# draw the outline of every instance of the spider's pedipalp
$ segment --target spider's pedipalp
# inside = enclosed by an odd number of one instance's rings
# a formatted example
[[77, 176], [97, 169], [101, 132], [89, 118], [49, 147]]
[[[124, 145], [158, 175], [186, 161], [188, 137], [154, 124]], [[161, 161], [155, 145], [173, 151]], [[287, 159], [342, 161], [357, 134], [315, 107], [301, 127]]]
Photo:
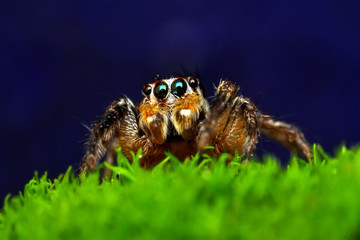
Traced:
[[197, 121], [199, 120], [200, 115], [204, 115], [204, 111], [201, 100], [202, 97], [194, 93], [185, 96], [185, 97], [181, 98], [172, 106], [171, 111], [171, 121], [174, 127], [178, 134], [182, 136], [182, 139], [189, 140], [195, 137], [197, 127], [198, 127]]
[[168, 128], [168, 124], [169, 118], [168, 114], [169, 108], [165, 103], [159, 102], [152, 103], [145, 101], [139, 106], [139, 113], [140, 111], [139, 120], [139, 126], [146, 134], [153, 141], [158, 144], [163, 144], [166, 140]]

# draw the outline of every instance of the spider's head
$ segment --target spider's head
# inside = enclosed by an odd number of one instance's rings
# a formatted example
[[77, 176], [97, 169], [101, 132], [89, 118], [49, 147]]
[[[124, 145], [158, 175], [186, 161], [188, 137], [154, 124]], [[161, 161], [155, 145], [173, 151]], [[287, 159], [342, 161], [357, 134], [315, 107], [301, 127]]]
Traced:
[[143, 93], [145, 97], [139, 108], [140, 114], [140, 126], [145, 133], [152, 138], [158, 144], [164, 143], [166, 139], [175, 136], [181, 136], [182, 139], [189, 140], [193, 138], [198, 130], [200, 121], [205, 118], [208, 111], [208, 104], [201, 89], [199, 79], [192, 77], [177, 77], [173, 78], [158, 80], [155, 82], [144, 85]]

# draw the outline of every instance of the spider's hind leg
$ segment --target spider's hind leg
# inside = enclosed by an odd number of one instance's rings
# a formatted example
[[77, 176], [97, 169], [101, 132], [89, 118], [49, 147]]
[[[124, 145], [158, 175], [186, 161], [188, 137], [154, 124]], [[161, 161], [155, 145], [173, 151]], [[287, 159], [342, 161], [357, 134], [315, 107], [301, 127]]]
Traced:
[[302, 157], [306, 158], [307, 160], [311, 162], [313, 157], [310, 147], [303, 134], [298, 128], [290, 124], [285, 123], [280, 121], [276, 121], [271, 118], [267, 117], [260, 116], [258, 119], [259, 126], [261, 133], [263, 133], [269, 138], [274, 140], [278, 142], [288, 149], [297, 153]]

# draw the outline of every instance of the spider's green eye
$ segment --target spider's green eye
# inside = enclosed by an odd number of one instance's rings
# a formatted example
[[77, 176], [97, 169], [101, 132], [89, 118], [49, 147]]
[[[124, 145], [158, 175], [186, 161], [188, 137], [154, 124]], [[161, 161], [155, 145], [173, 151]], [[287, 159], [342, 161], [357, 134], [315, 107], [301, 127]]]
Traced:
[[161, 82], [157, 84], [156, 85], [154, 89], [154, 94], [156, 98], [161, 99], [165, 98], [167, 96], [168, 90], [168, 86], [165, 82]]
[[148, 85], [145, 85], [143, 89], [143, 93], [147, 96], [148, 96], [152, 93], [151, 92], [152, 89], [150, 84], [146, 84]]
[[183, 95], [186, 91], [187, 90], [187, 86], [186, 82], [182, 79], [178, 78], [178, 79], [174, 81], [171, 85], [171, 92], [172, 94], [177, 96], [179, 97]]
[[197, 79], [193, 78], [190, 78], [189, 80], [189, 84], [191, 88], [196, 88], [198, 86], [198, 82]]

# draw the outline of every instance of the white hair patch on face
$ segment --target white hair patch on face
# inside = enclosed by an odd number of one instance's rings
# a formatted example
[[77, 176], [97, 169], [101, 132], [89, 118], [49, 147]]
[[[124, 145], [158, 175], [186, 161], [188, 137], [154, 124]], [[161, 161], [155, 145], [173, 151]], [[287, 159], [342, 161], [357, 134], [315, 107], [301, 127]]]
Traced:
[[152, 115], [153, 116], [149, 116], [146, 120], [148, 123], [148, 124], [152, 122], [153, 122], [155, 117]]
[[182, 109], [180, 112], [181, 115], [186, 116], [190, 116], [191, 114], [191, 110], [189, 109]]

